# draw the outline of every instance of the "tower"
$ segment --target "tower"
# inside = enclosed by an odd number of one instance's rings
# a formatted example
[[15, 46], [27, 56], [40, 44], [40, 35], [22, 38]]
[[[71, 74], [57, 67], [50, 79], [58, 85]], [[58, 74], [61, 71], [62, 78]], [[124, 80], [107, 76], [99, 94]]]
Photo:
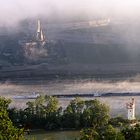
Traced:
[[45, 38], [45, 36], [42, 29], [40, 20], [38, 20], [37, 23], [37, 27], [36, 36], [36, 40], [40, 45], [44, 45], [46, 41]]
[[135, 100], [136, 99], [132, 98], [131, 101], [126, 104], [127, 109], [128, 113], [128, 117], [127, 115], [128, 120], [133, 121], [131, 120], [135, 120]]

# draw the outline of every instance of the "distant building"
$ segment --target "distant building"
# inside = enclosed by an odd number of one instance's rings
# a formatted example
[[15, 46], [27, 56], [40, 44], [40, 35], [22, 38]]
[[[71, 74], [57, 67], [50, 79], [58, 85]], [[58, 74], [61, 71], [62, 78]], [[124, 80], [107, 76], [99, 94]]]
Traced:
[[131, 101], [126, 104], [127, 109], [128, 113], [127, 118], [129, 118], [127, 119], [131, 121], [135, 120], [135, 99], [133, 98], [132, 97]]
[[41, 23], [39, 19], [37, 22], [37, 28], [36, 37], [36, 41], [42, 44], [43, 45], [46, 41], [45, 34], [44, 36], [43, 30], [41, 26]]
[[46, 38], [43, 31], [40, 20], [38, 20], [37, 22], [37, 26], [34, 36], [29, 39], [24, 39], [20, 41], [19, 40], [19, 45], [21, 45], [23, 47], [24, 55], [29, 58], [31, 59], [36, 57], [34, 56], [38, 56], [41, 55], [42, 52], [40, 51], [43, 50], [44, 47], [46, 43]]
[[46, 38], [42, 28], [40, 20], [38, 20], [37, 23], [37, 27], [36, 31], [34, 35], [35, 36], [31, 38], [33, 39], [27, 40], [29, 39], [19, 40], [19, 44], [23, 46], [23, 45], [30, 48], [31, 47], [43, 47], [44, 46], [46, 42]]
[[40, 20], [38, 20], [37, 23], [37, 28], [34, 39], [32, 39], [34, 40], [28, 43], [27, 44], [27, 45], [31, 44], [31, 45], [39, 47], [43, 47], [46, 43], [46, 38], [43, 31], [43, 28], [42, 28]]

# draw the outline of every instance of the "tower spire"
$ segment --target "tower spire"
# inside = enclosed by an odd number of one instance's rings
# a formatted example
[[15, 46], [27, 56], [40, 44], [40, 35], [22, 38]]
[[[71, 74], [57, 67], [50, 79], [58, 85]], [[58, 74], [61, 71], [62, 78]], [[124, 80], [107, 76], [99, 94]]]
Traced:
[[39, 19], [38, 18], [37, 25], [37, 33], [40, 33], [41, 29], [41, 24]]
[[40, 20], [38, 18], [37, 25], [37, 29], [36, 36], [36, 40], [43, 43], [44, 44], [45, 39], [45, 35], [43, 34], [43, 30], [42, 29]]

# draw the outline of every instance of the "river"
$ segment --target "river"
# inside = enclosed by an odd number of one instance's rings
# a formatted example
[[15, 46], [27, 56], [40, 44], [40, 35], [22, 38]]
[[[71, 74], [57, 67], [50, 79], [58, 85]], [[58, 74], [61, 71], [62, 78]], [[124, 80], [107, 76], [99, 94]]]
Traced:
[[[140, 76], [135, 76], [137, 77], [122, 79], [107, 79], [103, 80], [90, 78], [84, 79], [57, 79], [53, 80], [31, 79], [21, 79], [17, 81], [9, 81], [9, 80], [0, 83], [0, 95], [5, 97], [12, 98], [14, 97], [12, 96], [23, 95], [30, 95], [34, 92], [39, 93], [40, 95], [44, 95], [65, 94], [84, 94], [89, 93], [87, 94], [98, 93], [102, 93], [102, 94], [110, 92], [119, 92], [117, 93], [124, 92], [140, 92]], [[130, 99], [132, 97], [96, 97], [98, 99], [102, 102], [107, 104], [110, 108], [110, 114], [113, 116], [123, 116], [125, 117], [127, 115], [126, 104]], [[13, 101], [11, 105], [11, 107], [25, 108], [26, 106], [26, 102], [30, 100], [27, 99], [13, 99]], [[136, 97], [135, 96], [136, 104], [136, 116], [140, 116], [140, 96]], [[59, 99], [59, 105], [63, 106], [65, 108], [72, 98], [63, 98]], [[91, 99], [95, 99], [95, 97], [92, 98], [83, 98], [84, 100]]]
[[36, 132], [31, 133], [33, 134], [27, 135], [24, 137], [30, 140], [33, 140], [31, 139], [35, 138], [35, 140], [79, 140], [80, 132], [78, 131], [60, 131], [52, 132], [38, 131], [34, 131]]

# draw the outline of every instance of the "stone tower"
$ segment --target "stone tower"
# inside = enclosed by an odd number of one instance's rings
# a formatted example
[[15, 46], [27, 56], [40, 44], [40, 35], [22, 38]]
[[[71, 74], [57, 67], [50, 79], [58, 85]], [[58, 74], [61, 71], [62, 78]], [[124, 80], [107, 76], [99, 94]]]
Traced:
[[129, 119], [127, 120], [133, 121], [131, 120], [135, 120], [135, 99], [133, 98], [132, 97], [131, 101], [126, 104], [127, 109], [128, 113], [127, 118]]

